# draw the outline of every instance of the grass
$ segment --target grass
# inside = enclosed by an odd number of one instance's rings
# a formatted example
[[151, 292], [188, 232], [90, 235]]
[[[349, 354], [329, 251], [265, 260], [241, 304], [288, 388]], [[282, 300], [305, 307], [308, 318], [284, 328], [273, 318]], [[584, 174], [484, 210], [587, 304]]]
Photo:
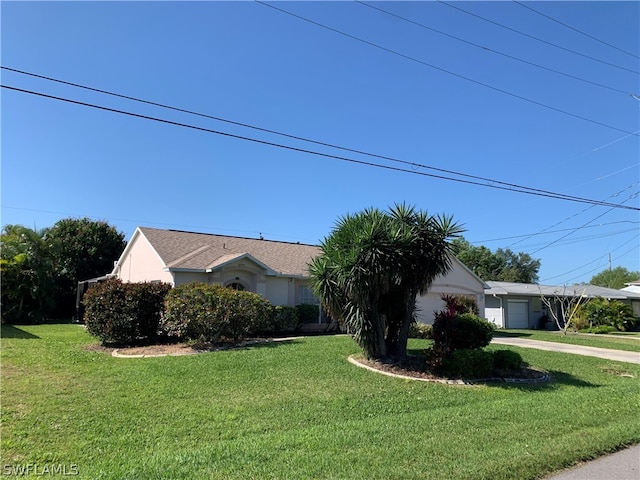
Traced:
[[[83, 347], [96, 341], [76, 325], [46, 325], [38, 326], [2, 327], [2, 417], [2, 465], [47, 464], [76, 464], [80, 478], [103, 479], [349, 478], [494, 479], [533, 479], [585, 459], [640, 441], [640, 365], [513, 347], [528, 362], [551, 372], [555, 382], [542, 385], [497, 385], [466, 387], [400, 380], [373, 373], [347, 363], [347, 356], [359, 350], [349, 337], [315, 337], [268, 345], [192, 356], [133, 359], [119, 359]], [[410, 349], [422, 348], [427, 342], [411, 340]]]
[[502, 330], [496, 330], [495, 337], [516, 337], [528, 339], [555, 342], [620, 350], [636, 352], [640, 352], [640, 333], [636, 332], [625, 332], [621, 334], [610, 336], [596, 335], [592, 334], [570, 333], [564, 335], [560, 332], [552, 332], [540, 330], [531, 330], [506, 329]]

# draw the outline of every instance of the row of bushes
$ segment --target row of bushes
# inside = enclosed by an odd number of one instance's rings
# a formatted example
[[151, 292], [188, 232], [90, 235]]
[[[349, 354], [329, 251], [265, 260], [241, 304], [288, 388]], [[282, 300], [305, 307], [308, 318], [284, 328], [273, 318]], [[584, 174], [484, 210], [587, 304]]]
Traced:
[[633, 331], [637, 327], [638, 321], [631, 306], [618, 300], [612, 300], [604, 298], [595, 298], [590, 300], [581, 306], [576, 317], [573, 321], [573, 328], [580, 331], [588, 331], [592, 333], [608, 333], [612, 331]]
[[115, 279], [95, 286], [86, 293], [83, 299], [87, 329], [91, 334], [100, 338], [104, 345], [131, 345], [146, 342], [156, 341], [161, 337], [178, 340], [195, 340], [212, 343], [225, 341], [239, 342], [248, 337], [260, 334], [285, 333], [294, 331], [299, 324], [316, 321], [319, 313], [317, 305], [299, 305], [295, 307], [274, 306], [261, 296], [250, 292], [234, 290], [215, 285], [192, 283], [173, 288], [167, 283], [124, 283]]

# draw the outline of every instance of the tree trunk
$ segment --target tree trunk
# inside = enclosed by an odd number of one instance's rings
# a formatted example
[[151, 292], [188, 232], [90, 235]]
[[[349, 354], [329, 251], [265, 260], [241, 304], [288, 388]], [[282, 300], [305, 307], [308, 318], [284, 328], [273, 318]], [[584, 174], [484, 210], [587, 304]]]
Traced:
[[393, 338], [389, 338], [387, 352], [388, 356], [395, 361], [401, 361], [407, 359], [407, 347], [410, 325], [413, 320], [413, 312], [415, 304], [415, 294], [412, 293], [407, 296], [402, 303], [402, 311], [393, 312], [398, 316], [395, 322], [396, 326]]

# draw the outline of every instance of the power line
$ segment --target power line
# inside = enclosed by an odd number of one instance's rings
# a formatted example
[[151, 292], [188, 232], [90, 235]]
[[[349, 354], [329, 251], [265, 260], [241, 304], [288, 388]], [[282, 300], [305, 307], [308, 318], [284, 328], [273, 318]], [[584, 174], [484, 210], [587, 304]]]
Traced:
[[[534, 254], [555, 244], [567, 237], [587, 226], [596, 220], [602, 217], [607, 214], [613, 210], [613, 208], [608, 209], [608, 210], [597, 216], [593, 219], [580, 226], [575, 228], [570, 232], [563, 235], [557, 239], [538, 249], [530, 254]], [[625, 202], [637, 196], [637, 194], [629, 197]]]
[[486, 18], [441, 0], [437, 0], [439, 3], [444, 5], [492, 24], [526, 37], [543, 43], [565, 51], [591, 60], [635, 74], [640, 74], [640, 72], [623, 67], [573, 50], [561, 46], [529, 34], [523, 32]]
[[640, 60], [640, 56], [633, 53], [627, 51], [616, 46], [606, 42], [596, 37], [558, 20], [531, 7], [517, 0], [513, 0], [516, 4], [529, 10], [541, 16], [550, 20], [567, 28], [596, 41], [635, 58]]
[[[590, 206], [544, 229], [539, 232], [530, 235], [508, 246], [511, 247], [537, 235], [542, 234], [546, 232], [550, 229], [555, 227], [590, 210], [594, 206]], [[607, 199], [613, 198], [618, 196], [625, 191], [635, 187], [639, 184], [637, 182], [607, 197]], [[637, 197], [638, 193], [630, 196], [626, 201]]]
[[[4, 70], [46, 80], [95, 92], [167, 109], [227, 123], [263, 132], [327, 147], [406, 165], [412, 168], [420, 168], [463, 177], [499, 185], [519, 190], [526, 190], [554, 195], [566, 195], [493, 179], [464, 173], [403, 160], [388, 156], [380, 155], [356, 149], [336, 145], [311, 139], [251, 125], [189, 110], [104, 90], [25, 71], [4, 66], [0, 66]], [[572, 197], [580, 199], [582, 197]]]
[[502, 89], [479, 81], [423, 61], [416, 58], [391, 49], [350, 34], [337, 29], [288, 11], [279, 7], [256, 0], [256, 3], [268, 7], [286, 14], [312, 24], [357, 41], [420, 64], [439, 71], [473, 83], [498, 92], [527, 102], [572, 117], [624, 133], [631, 134], [632, 132], [594, 120], [554, 107]]
[[494, 53], [510, 59], [516, 61], [541, 69], [596, 86], [627, 95], [631, 93], [626, 91], [579, 77], [557, 70], [532, 62], [508, 54], [464, 39], [428, 26], [424, 24], [367, 3], [357, 0], [356, 3], [370, 8], [420, 27], [478, 48], [482, 50]]
[[[599, 261], [608, 256], [608, 253], [589, 262], [564, 273], [543, 279], [542, 282], [545, 282], [559, 277], [563, 277], [567, 275]], [[627, 241], [615, 248], [610, 251], [609, 253], [617, 251], [625, 245], [637, 239], [640, 235], [636, 235], [636, 236]], [[596, 268], [586, 272], [576, 277], [570, 278], [569, 281], [575, 280], [575, 279], [585, 275], [596, 271], [601, 269], [601, 267], [596, 267]], [[638, 249], [638, 246], [635, 246], [619, 255], [622, 256], [621, 257], [633, 251]]]
[[496, 184], [484, 183], [432, 174], [375, 163], [311, 150], [230, 133], [178, 122], [126, 111], [55, 96], [1, 84], [2, 88], [28, 94], [111, 112], [132, 117], [154, 121], [160, 123], [192, 129], [200, 131], [251, 142], [327, 158], [331, 158], [345, 162], [412, 174], [445, 180], [503, 190], [581, 203], [640, 211], [640, 207], [627, 206], [598, 201], [586, 198], [578, 197], [552, 192], [533, 190], [524, 190], [516, 188], [510, 188]]
[[[559, 233], [574, 230], [571, 228], [566, 228], [568, 229], [550, 230], [546, 229], [542, 231], [531, 234], [526, 234], [516, 235], [491, 239], [487, 239], [468, 242], [475, 245], [494, 242], [499, 241], [515, 239], [520, 238], [530, 238], [534, 236], [545, 234]], [[640, 221], [621, 220], [623, 221], [608, 222], [595, 225], [590, 225], [584, 228], [595, 228], [624, 223], [640, 224]], [[505, 248], [510, 248], [513, 244]]]

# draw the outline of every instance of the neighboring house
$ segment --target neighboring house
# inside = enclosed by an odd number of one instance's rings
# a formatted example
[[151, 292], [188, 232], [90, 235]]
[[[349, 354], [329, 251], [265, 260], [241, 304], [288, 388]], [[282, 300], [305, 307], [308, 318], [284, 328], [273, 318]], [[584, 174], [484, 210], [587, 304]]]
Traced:
[[[318, 246], [259, 239], [246, 238], [180, 231], [138, 227], [114, 267], [112, 275], [126, 282], [165, 282], [178, 286], [193, 281], [217, 284], [260, 294], [273, 304], [293, 306], [304, 303], [318, 304], [309, 286], [308, 263], [322, 252]], [[418, 299], [419, 321], [432, 324], [434, 311], [443, 309], [440, 293], [472, 295], [480, 307], [480, 316], [484, 316], [484, 289], [486, 285], [459, 261], [454, 258], [452, 272], [434, 281], [429, 294]]]
[[[640, 279], [635, 281], [624, 284], [628, 285], [620, 290], [628, 293], [636, 294], [640, 295]], [[635, 315], [640, 318], [640, 299], [635, 299], [631, 301], [633, 309]]]
[[627, 286], [621, 289], [623, 291], [627, 291], [635, 293], [640, 293], [640, 280], [635, 281], [624, 284]]
[[579, 296], [583, 295], [588, 298], [594, 298], [599, 297], [619, 300], [634, 306], [634, 312], [638, 315], [636, 308], [640, 306], [640, 293], [613, 289], [591, 285], [553, 286], [492, 281], [487, 281], [489, 289], [485, 291], [485, 317], [501, 328], [522, 329], [533, 328], [537, 329], [550, 328], [555, 328], [555, 325], [545, 324], [548, 314], [542, 300], [543, 296], [550, 298], [557, 296]]

